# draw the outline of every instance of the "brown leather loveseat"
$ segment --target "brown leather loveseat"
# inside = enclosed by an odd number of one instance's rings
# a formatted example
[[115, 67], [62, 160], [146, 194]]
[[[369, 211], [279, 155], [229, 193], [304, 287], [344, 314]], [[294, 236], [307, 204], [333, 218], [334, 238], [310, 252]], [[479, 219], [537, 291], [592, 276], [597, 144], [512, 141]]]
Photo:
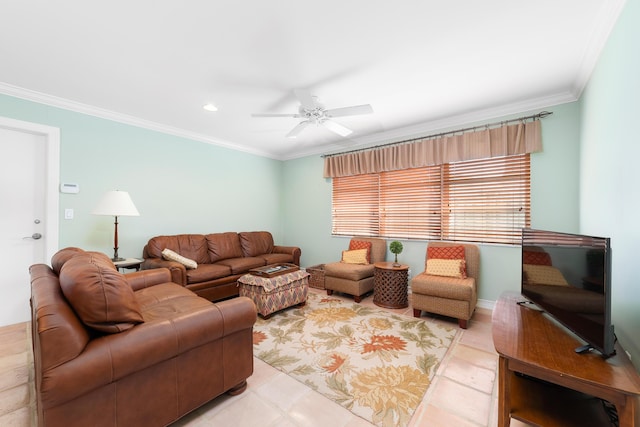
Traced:
[[252, 300], [241, 297], [215, 304], [172, 282], [168, 269], [120, 274], [106, 255], [75, 248], [65, 248], [52, 257], [52, 268], [42, 263], [30, 266], [31, 282], [32, 332], [37, 402], [37, 420], [39, 426], [165, 426], [223, 393], [238, 394], [246, 389], [246, 380], [253, 372], [252, 328], [256, 318], [256, 310]]
[[[189, 234], [152, 237], [143, 250], [144, 261], [141, 266], [143, 270], [162, 267], [170, 269], [173, 282], [182, 285], [210, 301], [215, 301], [239, 295], [236, 280], [251, 269], [275, 263], [292, 263], [299, 266], [301, 251], [300, 247], [275, 245], [272, 234], [267, 231], [256, 231], [252, 232], [229, 232], [206, 234]], [[184, 263], [166, 259], [162, 256], [165, 248], [195, 263], [196, 268], [188, 268]]]

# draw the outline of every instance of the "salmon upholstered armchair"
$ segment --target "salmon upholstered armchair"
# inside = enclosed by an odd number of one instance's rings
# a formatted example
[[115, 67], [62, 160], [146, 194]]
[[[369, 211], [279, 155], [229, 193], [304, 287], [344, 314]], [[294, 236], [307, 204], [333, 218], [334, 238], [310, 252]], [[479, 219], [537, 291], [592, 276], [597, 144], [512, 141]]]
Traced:
[[411, 281], [411, 304], [413, 308], [414, 317], [420, 317], [422, 311], [438, 314], [458, 319], [459, 326], [465, 330], [477, 304], [477, 290], [479, 275], [479, 250], [477, 246], [472, 244], [460, 244], [445, 242], [429, 242], [425, 262], [425, 271], [414, 277]]
[[[343, 251], [342, 261], [325, 264], [325, 288], [328, 295], [332, 295], [334, 291], [345, 293], [354, 296], [354, 302], [360, 303], [362, 296], [373, 290], [374, 284], [374, 263], [378, 262], [382, 262], [386, 260], [387, 245], [385, 240], [379, 238], [357, 237], [353, 237], [350, 242], [349, 250]], [[362, 251], [365, 250], [364, 258], [362, 258]]]

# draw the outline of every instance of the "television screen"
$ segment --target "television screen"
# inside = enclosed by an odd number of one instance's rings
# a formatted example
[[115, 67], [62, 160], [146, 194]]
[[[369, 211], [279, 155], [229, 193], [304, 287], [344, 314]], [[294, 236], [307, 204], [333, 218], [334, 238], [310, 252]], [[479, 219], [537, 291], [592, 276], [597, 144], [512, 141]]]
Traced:
[[611, 257], [610, 239], [605, 238], [538, 230], [524, 229], [522, 233], [522, 272], [521, 291], [522, 295], [545, 311], [585, 341], [588, 344], [575, 350], [584, 351], [594, 348], [607, 357], [615, 353], [614, 347], [615, 341], [611, 319], [611, 284], [610, 279]]

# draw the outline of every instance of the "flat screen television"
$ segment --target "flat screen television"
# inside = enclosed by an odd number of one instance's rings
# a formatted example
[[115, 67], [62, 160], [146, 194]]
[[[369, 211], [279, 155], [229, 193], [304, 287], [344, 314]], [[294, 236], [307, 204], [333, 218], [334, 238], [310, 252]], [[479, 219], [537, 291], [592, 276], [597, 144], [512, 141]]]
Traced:
[[522, 229], [522, 269], [521, 292], [524, 297], [554, 318], [582, 339], [587, 344], [577, 348], [575, 352], [585, 352], [595, 348], [604, 358], [615, 354], [615, 339], [614, 328], [611, 322], [611, 247], [609, 238], [594, 237], [582, 235], [530, 229]]

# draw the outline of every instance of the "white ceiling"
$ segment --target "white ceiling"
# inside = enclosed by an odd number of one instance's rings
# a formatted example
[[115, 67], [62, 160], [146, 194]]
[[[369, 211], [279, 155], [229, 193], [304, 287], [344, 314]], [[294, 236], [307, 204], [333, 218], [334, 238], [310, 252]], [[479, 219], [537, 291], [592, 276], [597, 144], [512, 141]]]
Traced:
[[[625, 0], [540, 0], [532, 3], [519, 0], [397, 0], [325, 0], [318, 2], [299, 0], [202, 0], [170, 1], [0, 0], [0, 92], [282, 160], [313, 154], [330, 152], [422, 135], [435, 130], [577, 100]], [[308, 89], [328, 108], [371, 103], [375, 114], [334, 119], [355, 132], [344, 139], [321, 127], [308, 127], [296, 140], [284, 137], [300, 120], [293, 118], [253, 118], [252, 113], [297, 113], [296, 89]], [[201, 108], [208, 101], [220, 109], [213, 114]]]

